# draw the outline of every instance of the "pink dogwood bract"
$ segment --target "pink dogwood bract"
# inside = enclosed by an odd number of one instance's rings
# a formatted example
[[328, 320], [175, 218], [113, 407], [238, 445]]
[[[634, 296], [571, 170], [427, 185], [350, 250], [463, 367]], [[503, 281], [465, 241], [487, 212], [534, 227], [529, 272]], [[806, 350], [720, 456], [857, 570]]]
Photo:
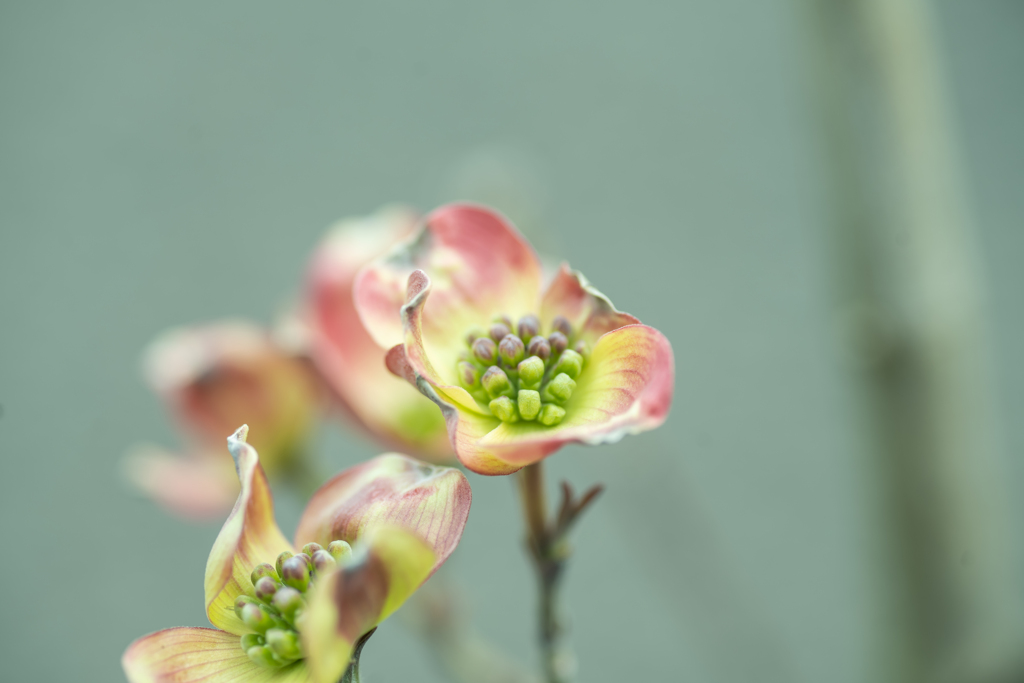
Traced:
[[299, 523], [294, 547], [282, 534], [274, 520], [273, 501], [257, 453], [245, 440], [248, 429], [243, 426], [229, 441], [241, 484], [241, 492], [211, 551], [206, 567], [205, 598], [208, 618], [215, 628], [170, 628], [142, 637], [130, 645], [121, 660], [130, 683], [221, 683], [247, 681], [265, 683], [335, 683], [345, 671], [356, 643], [395, 610], [448, 558], [458, 544], [470, 511], [471, 493], [464, 475], [456, 469], [426, 465], [400, 454], [386, 454], [342, 472], [322, 486], [311, 499]]
[[365, 267], [355, 279], [355, 305], [367, 330], [380, 346], [388, 349], [388, 369], [416, 386], [441, 409], [453, 449], [461, 462], [472, 471], [489, 475], [508, 474], [540, 460], [570, 442], [600, 444], [657, 427], [666, 419], [673, 393], [674, 357], [666, 336], [616, 308], [579, 273], [563, 264], [547, 287], [543, 289], [541, 265], [533, 249], [510, 222], [485, 206], [451, 203], [432, 212], [407, 241]]

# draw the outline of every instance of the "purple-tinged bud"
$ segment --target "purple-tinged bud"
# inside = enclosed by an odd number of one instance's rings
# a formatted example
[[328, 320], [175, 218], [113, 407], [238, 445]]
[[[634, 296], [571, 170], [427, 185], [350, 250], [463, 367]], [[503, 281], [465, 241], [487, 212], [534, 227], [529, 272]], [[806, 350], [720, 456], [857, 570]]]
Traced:
[[299, 557], [304, 559], [308, 568], [312, 569], [312, 561], [310, 555], [304, 552], [300, 552], [294, 557]]
[[264, 602], [270, 602], [274, 595], [278, 591], [279, 583], [269, 576], [264, 576], [257, 581], [255, 585], [255, 590], [257, 598]]
[[561, 422], [565, 414], [565, 410], [558, 406], [550, 403], [544, 405], [538, 417], [538, 421], [547, 426], [554, 426]]
[[536, 315], [529, 314], [520, 319], [517, 329], [519, 337], [527, 344], [534, 336], [538, 335], [540, 327], [540, 322]]
[[482, 363], [487, 365], [492, 364], [497, 361], [497, 346], [496, 342], [489, 338], [481, 337], [474, 342], [472, 348], [473, 356]]
[[460, 381], [465, 388], [472, 388], [477, 386], [479, 372], [477, 367], [470, 363], [465, 361], [458, 362], [457, 368]]
[[499, 355], [503, 363], [508, 367], [515, 367], [525, 356], [525, 346], [522, 341], [518, 336], [511, 334], [507, 334], [502, 340], [499, 345]]
[[519, 390], [517, 398], [517, 405], [520, 416], [525, 420], [534, 420], [538, 415], [541, 409], [541, 401], [539, 392], [534, 390]]
[[560, 402], [568, 401], [577, 385], [570, 376], [564, 373], [558, 373], [547, 385], [545, 389], [546, 398]]
[[270, 648], [277, 657], [279, 659], [286, 661], [293, 661], [302, 658], [302, 652], [299, 644], [298, 635], [295, 631], [282, 629], [269, 629], [266, 634], [266, 646]]
[[306, 556], [301, 554], [290, 558], [285, 561], [282, 566], [282, 582], [287, 585], [303, 593], [308, 588], [310, 577], [310, 569]]
[[549, 341], [545, 337], [537, 335], [531, 339], [527, 348], [527, 354], [530, 356], [538, 356], [542, 361], [546, 361], [551, 356], [551, 347]]
[[553, 370], [553, 373], [566, 373], [571, 379], [576, 379], [582, 371], [584, 360], [580, 354], [572, 350], [565, 350], [559, 358]]
[[548, 341], [551, 347], [552, 355], [557, 356], [567, 349], [568, 343], [567, 337], [562, 333], [558, 331], [554, 331], [548, 337]]
[[539, 389], [545, 372], [545, 364], [538, 356], [532, 356], [519, 363], [518, 368], [519, 380], [521, 389]]
[[519, 417], [516, 411], [516, 404], [507, 396], [502, 396], [489, 402], [489, 407], [493, 415], [502, 421], [508, 423], [512, 423], [518, 421]]
[[250, 648], [265, 645], [265, 640], [262, 635], [254, 633], [248, 633], [241, 636], [241, 643], [243, 651], [247, 652]]
[[327, 550], [338, 563], [342, 563], [347, 558], [352, 555], [352, 548], [345, 540], [335, 540], [328, 545]]
[[265, 667], [276, 668], [284, 665], [284, 662], [279, 661], [268, 647], [264, 646], [254, 646], [246, 651], [247, 655], [252, 662]]
[[500, 342], [504, 337], [511, 333], [510, 325], [507, 325], [501, 322], [499, 322], [491, 325], [489, 329], [489, 337], [496, 343]]
[[246, 605], [253, 604], [259, 605], [258, 600], [248, 595], [241, 595], [234, 601], [234, 611], [237, 617], [241, 618], [243, 609]]
[[511, 318], [507, 315], [502, 315], [496, 316], [493, 320], [494, 323], [499, 323], [503, 324], [511, 330], [513, 326]]
[[585, 358], [589, 356], [589, 346], [584, 340], [578, 340], [572, 349], [580, 355]]
[[485, 332], [481, 329], [475, 327], [469, 331], [466, 335], [465, 339], [468, 346], [472, 347], [472, 346], [476, 339], [483, 337], [485, 337]]
[[563, 316], [556, 316], [552, 322], [552, 329], [561, 333], [567, 338], [571, 336], [572, 332], [572, 324]]
[[279, 576], [274, 567], [267, 563], [263, 563], [256, 566], [252, 571], [250, 577], [251, 582], [255, 586], [260, 579], [264, 577], [269, 577], [274, 580], [278, 580]]
[[277, 557], [276, 562], [276, 571], [279, 579], [282, 575], [282, 569], [284, 561], [294, 556], [293, 552], [288, 551], [284, 551]]
[[277, 590], [272, 600], [272, 605], [284, 615], [286, 619], [291, 620], [297, 611], [301, 609], [305, 606], [305, 602], [300, 591], [288, 586], [283, 586]]
[[311, 558], [318, 551], [323, 550], [323, 548], [320, 544], [313, 542], [305, 544], [302, 549], [302, 553], [306, 554]]
[[312, 557], [313, 564], [318, 574], [329, 571], [330, 570], [337, 566], [337, 563], [330, 553], [325, 550], [319, 550], [314, 553]]
[[513, 390], [508, 377], [505, 372], [496, 366], [491, 366], [483, 375], [480, 381], [491, 398], [496, 398], [500, 396], [507, 396], [511, 394]]
[[247, 627], [259, 633], [264, 633], [269, 629], [278, 625], [277, 621], [262, 605], [256, 604], [246, 604], [241, 611], [241, 619]]

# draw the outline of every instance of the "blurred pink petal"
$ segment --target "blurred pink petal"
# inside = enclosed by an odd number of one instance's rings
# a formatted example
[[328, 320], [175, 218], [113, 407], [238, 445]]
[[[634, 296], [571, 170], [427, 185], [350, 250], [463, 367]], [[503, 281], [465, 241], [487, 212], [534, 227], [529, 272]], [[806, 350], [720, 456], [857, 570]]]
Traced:
[[178, 455], [154, 445], [143, 445], [133, 448], [122, 461], [122, 471], [129, 483], [170, 512], [189, 519], [204, 520], [219, 518], [233, 504], [238, 492], [238, 485], [232, 462], [225, 454]]
[[309, 267], [307, 289], [307, 313], [310, 353], [318, 369], [347, 413], [372, 435], [384, 443], [435, 461], [450, 461], [453, 454], [447, 438], [444, 422], [436, 409], [414, 389], [389, 373], [385, 366], [385, 350], [367, 333], [356, 311], [353, 299], [354, 279], [360, 268], [407, 237], [416, 226], [416, 215], [408, 210], [390, 208], [365, 218], [343, 221], [332, 228], [315, 251]]

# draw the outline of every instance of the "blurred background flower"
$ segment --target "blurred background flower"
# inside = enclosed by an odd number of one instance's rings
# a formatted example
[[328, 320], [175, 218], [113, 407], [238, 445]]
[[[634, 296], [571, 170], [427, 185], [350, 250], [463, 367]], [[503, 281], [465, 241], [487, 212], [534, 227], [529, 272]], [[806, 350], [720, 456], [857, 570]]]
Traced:
[[[123, 462], [123, 471], [134, 485], [174, 512], [189, 517], [222, 517], [238, 495], [236, 469], [224, 447], [226, 436], [248, 421], [260, 425], [251, 442], [263, 455], [261, 461], [269, 477], [306, 479], [312, 476], [308, 448], [312, 429], [324, 397], [318, 378], [306, 359], [276, 343], [269, 331], [247, 321], [227, 320], [210, 324], [169, 330], [161, 334], [146, 350], [143, 363], [145, 379], [179, 427], [186, 444], [180, 456], [153, 445], [136, 445]], [[302, 482], [313, 488], [321, 482]]]

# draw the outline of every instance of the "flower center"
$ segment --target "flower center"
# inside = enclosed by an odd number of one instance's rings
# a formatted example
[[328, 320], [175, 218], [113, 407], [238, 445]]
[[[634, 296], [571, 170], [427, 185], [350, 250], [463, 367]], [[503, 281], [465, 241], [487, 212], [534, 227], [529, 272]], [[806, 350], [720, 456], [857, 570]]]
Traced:
[[584, 341], [575, 339], [571, 324], [563, 316], [555, 317], [547, 337], [541, 333], [539, 319], [534, 315], [527, 315], [519, 320], [514, 332], [511, 320], [506, 316], [498, 317], [486, 331], [476, 329], [465, 337], [470, 350], [461, 355], [458, 364], [458, 374], [461, 384], [480, 402], [487, 405], [492, 414], [504, 422], [535, 421], [547, 426], [559, 425], [565, 415], [565, 406], [572, 395], [589, 351]]
[[255, 567], [250, 576], [256, 596], [242, 595], [236, 600], [234, 609], [237, 615], [252, 632], [241, 636], [241, 647], [253, 662], [269, 667], [283, 667], [303, 658], [297, 624], [306, 606], [306, 594], [318, 577], [344, 561], [353, 553], [348, 543], [339, 540], [331, 542], [326, 549], [315, 543], [306, 544], [298, 555], [287, 551], [279, 555], [274, 566], [266, 562]]

